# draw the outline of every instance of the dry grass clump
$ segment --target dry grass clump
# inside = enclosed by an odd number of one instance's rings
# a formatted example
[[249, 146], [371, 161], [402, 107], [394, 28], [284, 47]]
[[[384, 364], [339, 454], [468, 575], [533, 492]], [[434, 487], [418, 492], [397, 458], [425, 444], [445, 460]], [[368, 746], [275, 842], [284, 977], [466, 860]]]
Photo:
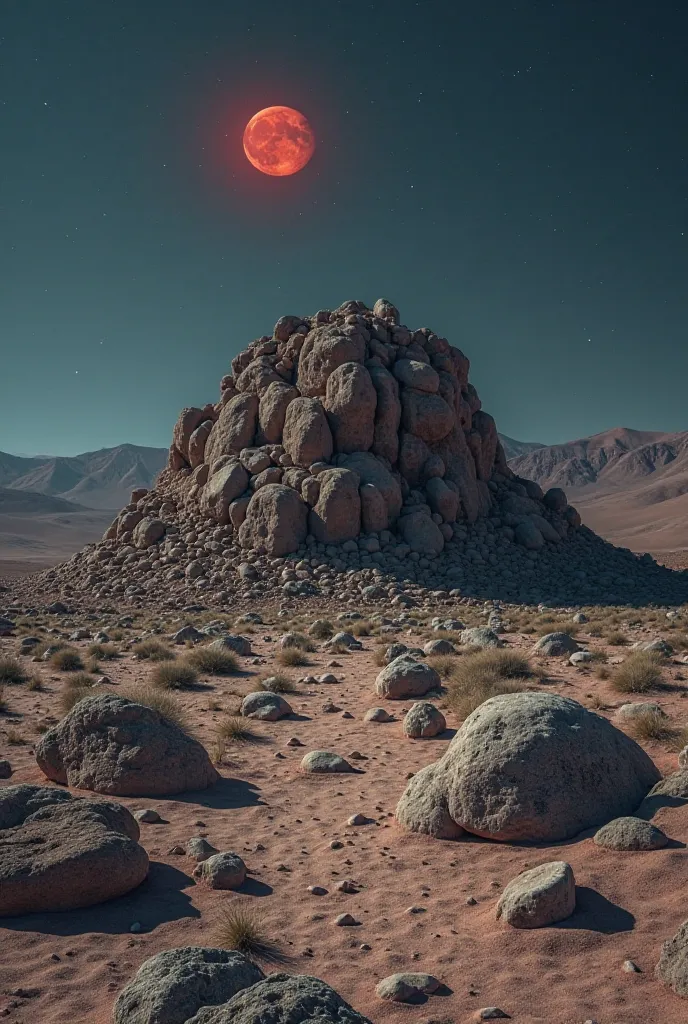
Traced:
[[633, 716], [628, 725], [629, 732], [639, 741], [649, 741], [653, 740], [662, 741], [673, 739], [677, 735], [677, 730], [673, 728], [665, 715], [653, 710], [647, 710]]
[[0, 683], [0, 713], [4, 712], [7, 708], [7, 704], [6, 700], [4, 696], [4, 686]]
[[279, 946], [264, 937], [262, 919], [254, 910], [236, 904], [224, 912], [218, 921], [214, 930], [213, 939], [215, 945], [220, 948], [239, 951], [251, 959], [275, 963], [289, 959], [280, 953]]
[[69, 648], [64, 648], [55, 652], [50, 659], [50, 663], [56, 670], [66, 672], [77, 672], [84, 669], [83, 661], [77, 650]]
[[258, 743], [262, 742], [262, 737], [252, 729], [240, 715], [228, 715], [217, 723], [215, 731], [214, 762], [220, 765], [229, 746], [243, 744]]
[[373, 660], [375, 665], [382, 668], [386, 665], [386, 654], [387, 646], [379, 646], [374, 649], [373, 656]]
[[26, 744], [27, 741], [18, 729], [14, 727], [9, 727], [6, 731], [6, 741], [8, 745], [17, 746]]
[[316, 639], [323, 640], [329, 639], [334, 633], [334, 625], [328, 620], [316, 620], [311, 626], [309, 630], [310, 636]]
[[442, 679], [449, 679], [454, 676], [458, 663], [457, 655], [436, 655], [428, 658], [426, 663], [434, 669], [439, 674]]
[[154, 710], [164, 719], [186, 732], [189, 732], [187, 714], [180, 702], [171, 694], [145, 684], [138, 684], [124, 688], [121, 692], [123, 697]]
[[93, 677], [86, 672], [78, 671], [72, 674], [65, 682], [64, 686], [60, 694], [60, 706], [63, 714], [67, 714], [78, 702], [87, 697], [92, 697], [97, 695], [101, 691], [93, 688], [94, 681]]
[[526, 688], [525, 682], [535, 676], [528, 660], [518, 653], [507, 650], [498, 649], [494, 650], [481, 650], [456, 660], [447, 698], [447, 705], [459, 718], [464, 719], [487, 699], [502, 694], [520, 692]]
[[43, 690], [43, 686], [41, 677], [37, 674], [33, 674], [28, 678], [27, 685], [27, 690], [34, 692]]
[[7, 685], [16, 685], [24, 683], [28, 677], [20, 662], [16, 658], [9, 656], [2, 656], [0, 659], [0, 684]]
[[611, 676], [611, 685], [614, 690], [621, 693], [644, 693], [662, 685], [662, 657], [655, 652], [645, 651], [635, 651], [629, 655], [623, 663]]
[[107, 643], [92, 643], [87, 649], [86, 653], [88, 658], [96, 662], [113, 660], [120, 657], [120, 652], [114, 645]]
[[303, 650], [297, 647], [288, 647], [278, 651], [276, 658], [279, 664], [285, 667], [291, 667], [306, 666], [310, 664], [309, 660]]
[[613, 631], [607, 634], [606, 639], [607, 644], [614, 646], [624, 646], [628, 644], [628, 638], [625, 633], [618, 631]]
[[230, 651], [209, 647], [198, 647], [186, 656], [185, 661], [197, 669], [200, 673], [215, 676], [226, 676], [236, 674], [239, 670], [239, 664], [236, 656]]
[[173, 650], [165, 644], [156, 640], [144, 640], [133, 645], [131, 653], [141, 660], [149, 660], [155, 662], [169, 661], [174, 660], [176, 656]]
[[289, 649], [299, 649], [305, 652], [313, 652], [315, 647], [311, 639], [303, 633], [296, 632], [292, 632], [290, 638], [291, 643]]
[[299, 692], [298, 688], [290, 678], [283, 674], [279, 673], [260, 679], [258, 684], [261, 689], [278, 694], [294, 694]]
[[174, 661], [176, 662], [164, 661], [157, 664], [151, 675], [151, 684], [159, 689], [181, 689], [194, 686], [198, 679], [198, 673], [195, 667], [186, 661]]
[[352, 625], [350, 630], [353, 636], [370, 636], [375, 627], [367, 620], [357, 620]]

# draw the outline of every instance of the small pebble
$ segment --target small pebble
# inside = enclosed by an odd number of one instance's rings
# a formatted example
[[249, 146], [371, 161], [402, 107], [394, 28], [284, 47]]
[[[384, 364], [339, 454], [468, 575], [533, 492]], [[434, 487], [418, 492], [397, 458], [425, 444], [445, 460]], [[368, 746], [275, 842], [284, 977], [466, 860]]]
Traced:
[[628, 959], [624, 961], [622, 967], [623, 971], [627, 973], [641, 973], [640, 968], [632, 960]]
[[158, 812], [151, 808], [147, 808], [135, 812], [134, 816], [136, 820], [142, 823], [151, 824], [160, 823], [162, 820]]
[[352, 915], [347, 913], [337, 915], [334, 922], [336, 926], [352, 926], [358, 924], [358, 923]]
[[313, 895], [318, 896], [323, 896], [328, 894], [328, 890], [324, 887], [315, 885], [308, 886], [307, 891]]

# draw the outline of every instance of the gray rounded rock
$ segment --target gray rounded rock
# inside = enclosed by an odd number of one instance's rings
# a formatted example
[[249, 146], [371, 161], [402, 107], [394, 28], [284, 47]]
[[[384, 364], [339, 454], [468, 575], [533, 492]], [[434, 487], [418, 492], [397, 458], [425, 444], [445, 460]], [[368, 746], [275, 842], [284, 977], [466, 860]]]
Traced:
[[568, 918], [575, 911], [575, 881], [572, 867], [565, 861], [554, 861], [539, 866], [522, 873], [508, 883], [498, 903], [496, 916], [516, 928], [537, 928], [546, 926]]
[[379, 998], [387, 1001], [402, 1002], [410, 1002], [420, 994], [429, 995], [437, 991], [441, 984], [439, 980], [431, 975], [419, 972], [401, 972], [389, 976], [381, 980], [376, 987], [376, 993]]
[[[222, 1006], [203, 1008], [185, 1024], [372, 1024], [369, 1020], [358, 1013], [327, 984], [316, 978], [305, 975], [293, 976], [282, 973], [274, 973], [264, 980], [245, 988]], [[126, 1024], [122, 1021], [114, 1024]]]
[[279, 694], [268, 691], [259, 691], [248, 694], [243, 700], [241, 706], [241, 716], [266, 721], [276, 721], [292, 713], [292, 709], [289, 703]]
[[163, 951], [145, 961], [132, 980], [119, 994], [113, 1010], [113, 1024], [184, 1024], [202, 1008], [225, 1004], [239, 992], [263, 980], [264, 975], [260, 968], [239, 952], [213, 948], [182, 947]]
[[558, 657], [566, 655], [570, 655], [580, 651], [579, 645], [576, 642], [569, 634], [562, 632], [554, 632], [541, 637], [535, 645], [534, 650], [535, 653]]
[[301, 768], [305, 773], [314, 774], [351, 773], [356, 771], [351, 764], [339, 755], [326, 751], [316, 750], [310, 752], [303, 757], [301, 764]]
[[486, 627], [476, 627], [462, 630], [460, 634], [460, 641], [462, 645], [483, 648], [500, 648], [504, 646], [503, 642], [493, 630]]
[[430, 738], [438, 735], [446, 730], [446, 719], [436, 706], [429, 702], [423, 701], [414, 704], [403, 719], [403, 730], [405, 735], [411, 738]]
[[36, 760], [41, 770], [52, 781], [78, 789], [92, 790], [99, 793], [128, 796], [159, 796], [204, 789], [216, 782], [219, 776], [203, 746], [179, 727], [151, 708], [115, 694], [101, 694], [78, 702], [61, 722], [46, 732], [35, 746]]
[[615, 818], [598, 830], [594, 837], [594, 841], [597, 846], [616, 851], [645, 851], [659, 849], [665, 847], [668, 842], [668, 838], [663, 831], [645, 820], [631, 816]]
[[455, 646], [449, 641], [445, 639], [438, 639], [429, 641], [424, 645], [423, 650], [427, 656], [444, 655], [452, 655], [457, 653]]
[[397, 808], [397, 818], [407, 828], [435, 835], [451, 832], [451, 822], [474, 834], [500, 840], [548, 841], [570, 838], [581, 831], [634, 811], [661, 775], [640, 746], [605, 719], [572, 700], [555, 694], [523, 692], [496, 696], [483, 703], [463, 723], [442, 758], [412, 779]]
[[214, 854], [200, 862], [194, 870], [194, 877], [207, 882], [211, 888], [223, 890], [234, 890], [240, 887], [246, 879], [246, 866], [239, 855], [231, 851]]
[[375, 691], [377, 695], [393, 700], [401, 700], [414, 697], [423, 696], [430, 691], [437, 690], [441, 687], [441, 681], [437, 672], [429, 665], [412, 658], [407, 653], [396, 658], [381, 671], [377, 677], [375, 684]]
[[393, 721], [393, 717], [383, 708], [379, 707], [375, 707], [367, 710], [364, 715], [363, 720], [367, 722], [387, 723]]

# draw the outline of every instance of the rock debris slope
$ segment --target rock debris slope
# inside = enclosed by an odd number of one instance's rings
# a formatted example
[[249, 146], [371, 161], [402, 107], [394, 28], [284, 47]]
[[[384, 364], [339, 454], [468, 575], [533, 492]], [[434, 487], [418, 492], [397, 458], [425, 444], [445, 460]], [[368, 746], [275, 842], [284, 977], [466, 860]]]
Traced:
[[517, 477], [508, 466], [492, 416], [482, 409], [464, 353], [428, 328], [408, 329], [391, 303], [380, 298], [371, 309], [356, 300], [309, 317], [283, 316], [269, 335], [256, 339], [232, 361], [232, 373], [222, 378], [219, 402], [183, 410], [174, 428], [168, 463], [151, 492], [139, 488], [106, 533], [103, 542], [78, 554], [67, 567], [49, 571], [41, 580], [41, 586], [76, 585], [95, 595], [189, 599], [189, 592], [206, 591], [219, 601], [283, 590], [288, 596], [335, 595], [342, 572], [356, 569], [362, 576], [347, 584], [366, 598], [405, 600], [394, 583], [413, 581], [421, 587], [525, 601], [613, 601], [683, 600], [688, 591], [688, 580], [604, 543], [580, 525], [580, 517], [559, 487], [543, 493], [539, 484]]

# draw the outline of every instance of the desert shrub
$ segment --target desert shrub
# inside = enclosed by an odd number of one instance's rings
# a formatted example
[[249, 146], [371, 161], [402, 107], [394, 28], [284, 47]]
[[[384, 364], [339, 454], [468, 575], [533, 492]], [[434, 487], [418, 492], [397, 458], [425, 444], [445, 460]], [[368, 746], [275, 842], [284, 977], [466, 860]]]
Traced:
[[278, 946], [265, 938], [261, 917], [252, 909], [239, 905], [235, 905], [224, 912], [216, 924], [213, 937], [214, 943], [217, 947], [240, 952], [252, 959], [267, 962], [276, 962], [286, 959], [280, 954]]
[[76, 650], [69, 648], [64, 648], [55, 652], [50, 659], [50, 663], [56, 670], [66, 672], [76, 672], [82, 670], [84, 667], [81, 657]]
[[242, 744], [257, 743], [262, 742], [262, 737], [252, 729], [240, 715], [227, 715], [227, 716], [217, 723], [215, 733], [214, 761], [218, 764], [222, 762], [229, 746]]
[[16, 658], [9, 656], [2, 656], [0, 659], [0, 684], [8, 685], [24, 683], [28, 677], [20, 662]]
[[313, 652], [315, 649], [314, 645], [311, 639], [302, 633], [297, 632], [293, 632], [291, 638], [291, 645], [288, 649], [299, 649], [305, 652]]
[[196, 668], [186, 661], [174, 661], [176, 662], [165, 661], [159, 662], [155, 667], [151, 675], [151, 684], [160, 689], [182, 689], [186, 687], [191, 687], [198, 681], [198, 674]]
[[363, 636], [365, 637], [370, 636], [374, 628], [372, 624], [367, 620], [356, 620], [351, 627], [351, 633], [355, 636]]
[[95, 662], [113, 660], [120, 656], [119, 650], [111, 644], [99, 643], [90, 644], [86, 651], [87, 657], [95, 661]]
[[99, 689], [94, 689], [93, 684], [94, 680], [87, 673], [76, 673], [62, 688], [59, 699], [60, 707], [63, 714], [67, 714], [77, 703], [85, 698], [91, 698], [96, 696], [103, 691]]
[[168, 645], [156, 640], [144, 640], [133, 645], [132, 652], [135, 656], [141, 660], [149, 660], [155, 662], [170, 661], [175, 659], [176, 655]]
[[606, 642], [612, 646], [625, 646], [628, 642], [628, 637], [622, 631], [612, 631], [606, 635]]
[[282, 694], [294, 694], [300, 692], [292, 679], [280, 673], [260, 679], [259, 684], [260, 688], [273, 693]]
[[236, 655], [230, 651], [222, 650], [218, 648], [204, 647], [198, 647], [186, 656], [185, 660], [192, 665], [201, 673], [216, 676], [226, 676], [235, 674], [240, 670]]
[[189, 731], [187, 714], [179, 701], [171, 694], [147, 684], [136, 684], [121, 689], [122, 695], [128, 699], [157, 711], [163, 718], [187, 732]]
[[285, 667], [292, 667], [305, 666], [309, 664], [309, 660], [303, 650], [297, 647], [289, 647], [278, 651], [276, 658], [279, 664]]
[[373, 654], [373, 661], [376, 666], [380, 667], [384, 667], [386, 663], [386, 655], [387, 645], [383, 646], [375, 647]]
[[334, 628], [332, 624], [329, 620], [317, 620], [311, 627], [309, 631], [310, 635], [316, 639], [323, 640], [329, 639], [334, 634]]
[[426, 663], [436, 670], [442, 679], [450, 679], [454, 674], [458, 663], [458, 659], [456, 655], [436, 655], [428, 658]]
[[37, 674], [33, 674], [28, 678], [27, 685], [27, 689], [34, 692], [43, 690], [43, 686], [41, 677]]
[[27, 741], [18, 729], [14, 727], [9, 727], [6, 731], [6, 741], [9, 745], [16, 746], [26, 744]]
[[489, 698], [500, 694], [518, 692], [526, 688], [525, 683], [536, 676], [527, 659], [513, 651], [499, 649], [495, 650], [481, 650], [456, 660], [447, 698], [447, 706], [462, 719], [466, 718], [472, 711]]
[[676, 733], [666, 716], [654, 710], [647, 710], [634, 715], [630, 720], [628, 728], [635, 739], [642, 741], [671, 739]]
[[611, 684], [614, 690], [623, 693], [644, 693], [661, 685], [663, 681], [662, 672], [662, 658], [656, 652], [640, 651], [633, 651], [611, 677]]

